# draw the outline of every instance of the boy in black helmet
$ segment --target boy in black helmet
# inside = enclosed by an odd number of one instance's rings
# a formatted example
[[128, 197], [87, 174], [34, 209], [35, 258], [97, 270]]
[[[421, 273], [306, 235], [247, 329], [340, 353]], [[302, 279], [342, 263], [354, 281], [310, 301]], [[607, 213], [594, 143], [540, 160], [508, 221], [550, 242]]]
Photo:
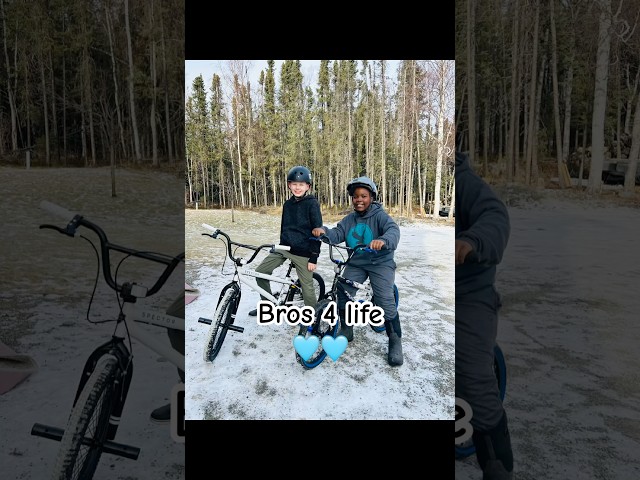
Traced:
[[[309, 193], [312, 181], [310, 170], [303, 166], [297, 166], [290, 169], [287, 176], [287, 183], [292, 195], [283, 205], [280, 238], [280, 244], [292, 247], [287, 251], [279, 251], [268, 255], [256, 269], [257, 272], [270, 274], [289, 258], [295, 266], [298, 278], [301, 284], [302, 295], [305, 305], [315, 307], [317, 301], [313, 284], [313, 273], [316, 269], [317, 260], [320, 253], [320, 243], [309, 239], [309, 233], [313, 229], [322, 225], [322, 217], [319, 203], [315, 197]], [[269, 280], [256, 278], [258, 286], [268, 292], [271, 291]], [[248, 313], [252, 316], [257, 315], [257, 308]], [[266, 299], [261, 296], [262, 301]]]
[[[352, 248], [359, 244], [366, 244], [377, 253], [358, 251], [345, 269], [343, 277], [362, 284], [369, 277], [376, 300], [376, 304], [384, 310], [385, 326], [389, 340], [388, 363], [393, 366], [402, 365], [403, 359], [400, 322], [394, 299], [393, 286], [395, 282], [395, 269], [394, 252], [397, 247], [400, 237], [399, 227], [385, 211], [380, 203], [376, 202], [377, 188], [374, 182], [369, 177], [359, 177], [349, 182], [347, 190], [352, 199], [354, 211], [342, 219], [333, 230], [326, 227], [316, 228], [312, 232], [314, 236], [320, 236], [326, 233], [332, 243], [345, 242], [347, 246]], [[340, 333], [349, 341], [353, 341], [353, 327], [345, 324], [345, 306], [347, 299], [343, 292], [338, 291], [338, 305], [341, 327]], [[345, 285], [352, 295], [356, 288]]]
[[456, 184], [455, 203], [457, 212], [455, 243], [456, 287], [455, 367], [456, 373], [455, 394], [469, 404], [472, 410], [471, 424], [473, 428], [472, 438], [479, 464], [483, 471], [483, 480], [509, 480], [513, 478], [513, 455], [506, 413], [501, 400], [493, 367], [493, 362], [501, 300], [495, 286], [496, 270], [506, 248], [510, 233], [510, 221], [507, 208], [487, 183], [473, 171], [469, 164], [467, 155], [456, 151], [455, 180]]

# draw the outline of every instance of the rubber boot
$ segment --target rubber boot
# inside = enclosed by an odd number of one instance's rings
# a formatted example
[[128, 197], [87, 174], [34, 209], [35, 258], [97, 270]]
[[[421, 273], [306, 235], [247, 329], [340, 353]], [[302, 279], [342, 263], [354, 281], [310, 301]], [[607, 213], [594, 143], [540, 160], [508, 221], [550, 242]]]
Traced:
[[388, 359], [389, 366], [398, 366], [403, 364], [403, 357], [401, 339], [401, 335], [402, 335], [399, 318], [399, 313], [393, 320], [385, 322], [385, 326], [388, 338], [389, 338]]
[[345, 323], [345, 310], [340, 310], [339, 313], [340, 323], [341, 329], [340, 327], [339, 335], [344, 335], [347, 339], [350, 343], [353, 339], [353, 326], [350, 326]]
[[483, 480], [512, 480], [513, 476], [513, 455], [507, 421], [506, 411], [501, 420], [497, 426], [486, 432], [474, 430], [472, 437], [476, 452], [478, 462], [483, 472]]

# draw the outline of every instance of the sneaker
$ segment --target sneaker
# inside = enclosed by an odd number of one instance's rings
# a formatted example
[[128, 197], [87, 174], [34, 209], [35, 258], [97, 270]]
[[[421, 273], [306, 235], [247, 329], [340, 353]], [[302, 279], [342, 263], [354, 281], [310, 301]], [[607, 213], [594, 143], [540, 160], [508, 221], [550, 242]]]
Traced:
[[256, 309], [249, 311], [249, 316], [257, 316], [257, 309]]
[[158, 424], [167, 424], [170, 420], [171, 405], [167, 404], [152, 411], [150, 418], [151, 422]]

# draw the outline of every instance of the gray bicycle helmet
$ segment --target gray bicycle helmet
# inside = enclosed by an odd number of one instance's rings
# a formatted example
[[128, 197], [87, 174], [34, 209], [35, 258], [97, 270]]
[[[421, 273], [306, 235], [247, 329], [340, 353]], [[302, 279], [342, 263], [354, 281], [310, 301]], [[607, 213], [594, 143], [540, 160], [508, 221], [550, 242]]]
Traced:
[[301, 166], [295, 166], [288, 171], [287, 178], [287, 182], [305, 182], [311, 184], [312, 182], [311, 177], [311, 173], [307, 167]]
[[364, 177], [359, 177], [352, 180], [348, 183], [347, 188], [348, 194], [352, 197], [356, 188], [361, 187], [368, 189], [371, 193], [374, 200], [376, 199], [378, 191], [375, 183], [369, 178], [362, 176]]

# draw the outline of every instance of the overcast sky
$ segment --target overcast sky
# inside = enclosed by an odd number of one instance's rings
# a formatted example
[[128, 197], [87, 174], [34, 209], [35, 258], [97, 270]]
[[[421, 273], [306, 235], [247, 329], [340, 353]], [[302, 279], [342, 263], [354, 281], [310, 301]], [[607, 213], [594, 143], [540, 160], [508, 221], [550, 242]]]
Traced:
[[[188, 98], [193, 81], [198, 75], [202, 75], [207, 93], [211, 85], [211, 79], [214, 73], [220, 74], [225, 67], [226, 60], [185, 60], [185, 99]], [[301, 60], [303, 79], [304, 85], [309, 85], [316, 86], [320, 60]], [[249, 73], [249, 77], [252, 87], [257, 86], [260, 70], [267, 70], [267, 60], [250, 60], [251, 66]], [[394, 76], [398, 66], [399, 60], [388, 60], [388, 68], [389, 76]], [[274, 60], [275, 66], [276, 84], [280, 83], [279, 82], [280, 67], [284, 60]]]

